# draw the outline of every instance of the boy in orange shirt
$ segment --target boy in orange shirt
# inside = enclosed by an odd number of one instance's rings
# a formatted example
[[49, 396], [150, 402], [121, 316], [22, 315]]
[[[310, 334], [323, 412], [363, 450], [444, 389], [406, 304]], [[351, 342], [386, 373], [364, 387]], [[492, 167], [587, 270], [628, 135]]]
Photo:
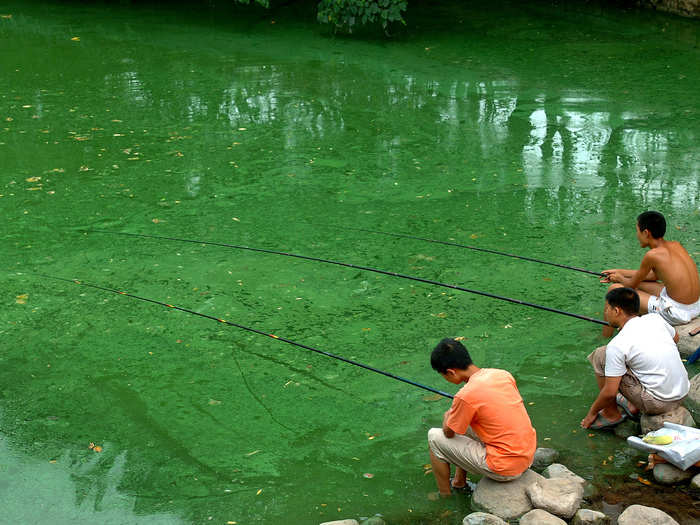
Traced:
[[[481, 368], [474, 365], [466, 348], [458, 340], [446, 338], [437, 345], [431, 355], [431, 367], [453, 384], [466, 383], [455, 396], [451, 408], [444, 414], [442, 428], [431, 428], [428, 434], [432, 470], [441, 496], [450, 496], [451, 488], [458, 489], [466, 486], [466, 472], [483, 475], [498, 481], [509, 481], [517, 478], [531, 466], [536, 448], [536, 435], [513, 377], [506, 370]], [[450, 479], [451, 464], [456, 466], [454, 479]]]

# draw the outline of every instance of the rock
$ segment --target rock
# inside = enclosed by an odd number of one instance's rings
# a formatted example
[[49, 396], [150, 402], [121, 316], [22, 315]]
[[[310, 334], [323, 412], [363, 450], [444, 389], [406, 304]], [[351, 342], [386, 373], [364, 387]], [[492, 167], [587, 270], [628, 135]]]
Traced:
[[534, 507], [540, 509], [545, 510], [555, 515], [569, 519], [573, 516], [580, 506], [583, 496], [583, 483], [570, 477], [563, 478], [554, 478], [550, 479], [544, 478], [537, 480], [532, 484], [527, 487], [526, 491]]
[[618, 518], [618, 525], [680, 525], [673, 519], [666, 513], [658, 509], [635, 504], [627, 508]]
[[342, 519], [344, 520], [339, 520], [321, 523], [320, 525], [359, 525], [359, 523], [354, 519]]
[[558, 479], [562, 478], [571, 479], [583, 484], [585, 483], [585, 480], [571, 471], [564, 465], [555, 463], [546, 468], [542, 473], [543, 476], [550, 479]]
[[465, 517], [463, 521], [463, 525], [507, 525], [507, 522], [495, 515], [482, 512], [477, 512], [469, 514]]
[[386, 525], [386, 522], [379, 516], [373, 516], [361, 522], [360, 525]]
[[534, 457], [533, 463], [531, 468], [537, 471], [540, 471], [552, 464], [558, 459], [559, 453], [554, 449], [542, 447], [538, 447], [535, 452]]
[[640, 420], [641, 428], [641, 432], [645, 434], [651, 431], [661, 428], [666, 421], [690, 427], [696, 427], [695, 423], [689, 411], [684, 406], [680, 406], [675, 409], [663, 414], [655, 415], [642, 414]]
[[539, 474], [529, 469], [515, 480], [506, 482], [498, 482], [485, 477], [480, 480], [474, 490], [472, 498], [472, 505], [475, 510], [479, 510], [493, 514], [505, 520], [518, 518], [533, 508], [526, 491], [529, 486], [534, 484], [538, 480], [545, 479]]
[[606, 516], [604, 513], [588, 509], [579, 509], [571, 522], [571, 525], [607, 525], [610, 521], [610, 517]]
[[521, 517], [519, 521], [519, 525], [566, 525], [565, 521], [550, 513], [540, 509], [535, 509], [530, 511]]
[[684, 405], [691, 413], [694, 420], [700, 421], [700, 375], [696, 375], [690, 379], [690, 387], [688, 395], [684, 401]]
[[687, 471], [682, 470], [672, 465], [664, 463], [654, 465], [653, 474], [655, 479], [660, 483], [670, 485], [681, 483], [693, 477], [692, 473]]
[[697, 350], [700, 345], [700, 341], [697, 336], [689, 336], [689, 332], [695, 328], [700, 327], [700, 318], [697, 318], [687, 324], [681, 325], [675, 327], [679, 335], [679, 341], [677, 344], [680, 355], [686, 358], [693, 354]]
[[616, 436], [625, 440], [629, 437], [638, 435], [641, 431], [639, 422], [635, 420], [628, 418], [623, 422], [615, 426], [613, 430]]
[[689, 487], [691, 492], [692, 492], [696, 495], [700, 493], [700, 474], [696, 474], [691, 480]]

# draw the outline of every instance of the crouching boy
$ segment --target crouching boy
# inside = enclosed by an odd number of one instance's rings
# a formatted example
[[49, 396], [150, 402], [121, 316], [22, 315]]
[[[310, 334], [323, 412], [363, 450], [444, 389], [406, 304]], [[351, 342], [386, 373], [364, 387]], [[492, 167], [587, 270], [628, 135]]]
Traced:
[[[466, 485], [466, 472], [485, 476], [498, 481], [508, 481], [518, 478], [532, 463], [536, 446], [536, 435], [513, 377], [508, 371], [498, 369], [480, 368], [474, 365], [467, 350], [458, 340], [444, 338], [431, 353], [431, 367], [442, 375], [444, 379], [454, 384], [466, 383], [454, 397], [451, 408], [444, 414], [442, 428], [431, 428], [428, 434], [432, 470], [441, 496], [450, 496], [451, 488], [458, 489]], [[454, 479], [450, 479], [451, 464], [456, 466]]]
[[676, 345], [678, 334], [658, 313], [650, 313], [639, 317], [640, 299], [635, 289], [618, 287], [610, 290], [606, 296], [604, 315], [611, 327], [619, 329], [619, 333], [605, 346], [598, 348], [588, 356], [594, 371], [599, 389], [598, 395], [581, 423], [583, 428], [600, 429], [613, 427], [628, 417], [635, 417], [640, 413], [653, 415], [666, 413], [680, 406], [689, 391], [688, 374], [680, 358]]

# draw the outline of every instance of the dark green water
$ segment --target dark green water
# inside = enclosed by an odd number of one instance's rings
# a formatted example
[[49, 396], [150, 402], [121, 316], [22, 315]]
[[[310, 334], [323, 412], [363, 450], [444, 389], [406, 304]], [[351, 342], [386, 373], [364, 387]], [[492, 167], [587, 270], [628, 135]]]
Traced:
[[389, 40], [371, 36], [333, 37], [296, 7], [271, 12], [11, 1], [0, 11], [0, 196], [4, 310], [0, 316], [0, 505], [7, 523], [310, 523], [382, 513], [389, 522], [459, 522], [470, 511], [468, 499], [433, 502], [425, 496], [435, 488], [432, 475], [425, 475], [427, 429], [438, 424], [448, 403], [409, 385], [269, 339], [161, 307], [39, 276], [45, 273], [120, 289], [271, 332], [441, 389], [455, 391], [429, 368], [428, 353], [442, 336], [463, 336], [478, 365], [506, 368], [516, 377], [542, 444], [561, 450], [561, 462], [599, 485], [637, 471], [637, 457], [618, 439], [577, 429], [597, 391], [585, 357], [600, 342], [597, 325], [543, 311], [391, 277], [299, 260], [214, 247], [83, 233], [96, 228], [251, 245], [376, 267], [507, 296], [599, 318], [604, 288], [593, 276], [465, 250], [335, 228], [345, 226], [401, 232], [522, 254], [591, 269], [635, 266], [642, 254], [634, 235], [634, 217], [645, 208], [664, 211], [671, 225], [668, 237], [682, 241], [696, 257], [700, 256], [700, 59], [698, 22], [649, 13], [578, 6], [463, 4], [435, 9], [411, 7], [408, 27]]

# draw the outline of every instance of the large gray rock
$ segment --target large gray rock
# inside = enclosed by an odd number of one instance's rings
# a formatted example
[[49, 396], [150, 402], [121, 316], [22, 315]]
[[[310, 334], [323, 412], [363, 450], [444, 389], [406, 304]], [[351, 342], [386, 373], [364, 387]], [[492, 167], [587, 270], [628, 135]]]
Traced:
[[678, 525], [680, 524], [664, 512], [656, 508], [639, 505], [630, 505], [618, 518], [618, 525]]
[[656, 430], [662, 427], [664, 422], [669, 422], [692, 427], [696, 426], [694, 421], [689, 411], [684, 406], [680, 406], [675, 409], [665, 413], [664, 414], [654, 415], [643, 414], [640, 419], [641, 429], [643, 434]]
[[570, 519], [579, 508], [583, 497], [583, 483], [571, 478], [554, 478], [552, 479], [542, 478], [527, 487], [526, 492], [532, 503], [535, 508], [542, 509], [561, 517]]
[[543, 476], [550, 479], [557, 479], [562, 478], [571, 479], [583, 484], [585, 483], [585, 480], [571, 471], [565, 466], [561, 464], [556, 463], [547, 467], [542, 473]]
[[495, 515], [482, 512], [477, 512], [469, 514], [465, 517], [463, 521], [463, 525], [507, 525], [507, 522]]
[[473, 508], [495, 515], [505, 520], [510, 520], [518, 518], [534, 508], [526, 492], [527, 488], [538, 480], [545, 480], [540, 474], [529, 469], [516, 480], [505, 482], [498, 482], [485, 477], [480, 480], [473, 492], [472, 503]]
[[579, 509], [571, 522], [571, 525], [606, 525], [610, 523], [610, 517], [601, 512], [588, 509]]
[[531, 468], [537, 471], [540, 471], [552, 464], [558, 459], [559, 453], [554, 449], [543, 447], [538, 447], [535, 452], [532, 466]]
[[693, 473], [682, 470], [672, 465], [664, 463], [661, 463], [654, 466], [653, 473], [655, 480], [662, 484], [671, 485], [681, 483], [693, 477]]
[[519, 521], [519, 525], [566, 525], [565, 521], [552, 514], [541, 509], [534, 509], [521, 517]]
[[689, 332], [695, 328], [700, 327], [700, 318], [697, 318], [687, 324], [681, 325], [675, 327], [679, 335], [678, 349], [681, 356], [688, 357], [694, 353], [700, 345], [700, 335], [693, 336], [689, 336]]
[[700, 375], [696, 375], [690, 379], [690, 390], [684, 402], [685, 407], [689, 410], [695, 421], [700, 421]]

